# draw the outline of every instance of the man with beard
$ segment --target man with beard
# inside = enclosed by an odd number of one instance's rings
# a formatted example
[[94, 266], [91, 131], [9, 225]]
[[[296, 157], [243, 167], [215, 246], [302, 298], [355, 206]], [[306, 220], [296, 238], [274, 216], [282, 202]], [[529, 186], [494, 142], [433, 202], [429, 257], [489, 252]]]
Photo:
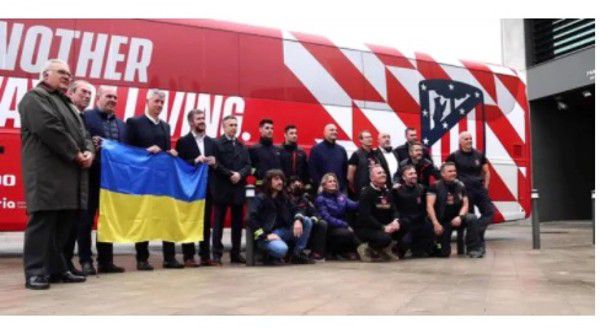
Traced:
[[263, 192], [253, 199], [249, 207], [248, 224], [253, 233], [257, 246], [269, 254], [264, 264], [281, 263], [288, 252], [289, 247], [293, 243], [291, 263], [296, 264], [314, 264], [315, 262], [304, 254], [309, 238], [312, 226], [312, 220], [306, 217], [294, 207], [290, 200], [283, 192], [285, 178], [281, 170], [270, 170], [266, 172], [263, 187]]
[[[406, 140], [405, 144], [402, 145], [395, 148], [394, 151], [399, 162], [409, 158], [409, 144], [419, 141], [416, 129], [411, 127], [407, 127], [405, 131], [405, 136]], [[423, 149], [423, 157], [428, 160], [432, 162], [433, 161], [430, 155], [430, 150], [424, 146]]]
[[433, 226], [435, 234], [441, 247], [437, 255], [441, 257], [449, 257], [451, 253], [451, 237], [453, 229], [467, 228], [466, 240], [467, 254], [473, 258], [479, 258], [483, 257], [483, 252], [480, 237], [479, 223], [475, 215], [468, 213], [469, 203], [469, 199], [464, 184], [456, 178], [457, 174], [455, 164], [451, 162], [445, 162], [441, 167], [441, 179], [431, 186], [430, 190], [427, 193], [427, 212]]
[[325, 251], [328, 226], [327, 222], [319, 217], [317, 208], [316, 208], [306, 192], [303, 183], [297, 178], [295, 177], [288, 180], [288, 185], [287, 189], [291, 202], [296, 208], [298, 212], [302, 214], [306, 218], [310, 218], [313, 222], [308, 247], [311, 251], [310, 258], [316, 261], [323, 261], [325, 258]]
[[184, 264], [186, 267], [209, 266], [213, 264], [210, 258], [210, 247], [212, 208], [212, 196], [214, 169], [216, 165], [215, 153], [216, 149], [215, 141], [206, 134], [205, 113], [197, 108], [188, 113], [187, 118], [190, 128], [190, 132], [178, 140], [176, 144], [176, 150], [179, 156], [192, 165], [209, 164], [208, 181], [206, 193], [204, 213], [203, 240], [199, 244], [200, 265], [194, 260], [195, 251], [195, 247], [194, 243], [186, 243], [182, 244], [182, 248], [184, 259]]
[[280, 150], [273, 145], [273, 137], [274, 125], [272, 119], [262, 119], [259, 123], [259, 127], [260, 139], [258, 143], [249, 148], [249, 153], [256, 180], [256, 185], [260, 186], [266, 172], [271, 169], [281, 169], [281, 164], [279, 155]]
[[418, 183], [416, 168], [409, 164], [402, 167], [399, 171], [402, 179], [402, 183], [395, 186], [392, 191], [400, 219], [409, 222], [409, 227], [408, 232], [403, 239], [403, 247], [399, 248], [399, 254], [402, 256], [405, 249], [410, 248], [412, 257], [425, 257], [430, 255], [433, 250], [433, 228], [430, 221], [426, 217], [426, 187]]
[[[429, 160], [423, 157], [423, 152], [424, 148], [420, 142], [416, 141], [409, 145], [409, 157], [400, 162], [399, 167], [400, 169], [407, 165], [411, 165], [415, 168], [417, 175], [418, 183], [426, 187], [429, 186], [433, 179], [439, 179], [439, 172], [433, 163]], [[394, 176], [394, 183], [402, 183], [402, 178], [401, 173], [399, 170]]]

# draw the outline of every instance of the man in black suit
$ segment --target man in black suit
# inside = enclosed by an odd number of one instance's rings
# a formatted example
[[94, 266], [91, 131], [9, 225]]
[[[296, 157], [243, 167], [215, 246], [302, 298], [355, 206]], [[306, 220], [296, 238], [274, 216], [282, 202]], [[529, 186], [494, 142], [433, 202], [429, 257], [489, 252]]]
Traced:
[[[406, 127], [405, 133], [406, 143], [402, 145], [395, 148], [393, 153], [395, 153], [399, 163], [406, 159], [410, 157], [409, 154], [409, 144], [419, 141], [416, 129], [412, 127]], [[425, 145], [423, 145], [423, 157], [433, 163], [430, 153], [430, 149]], [[392, 175], [397, 172], [390, 172]]]
[[380, 164], [384, 170], [387, 178], [386, 183], [388, 189], [392, 189], [392, 176], [395, 174], [399, 167], [399, 162], [393, 149], [391, 145], [391, 137], [389, 133], [385, 132], [381, 132], [378, 136], [378, 141], [379, 147], [375, 150], [375, 154], [378, 159]]
[[[127, 144], [138, 147], [145, 148], [150, 154], [156, 154], [162, 151], [166, 151], [173, 156], [177, 156], [177, 152], [170, 147], [170, 126], [159, 118], [165, 102], [165, 93], [157, 89], [153, 89], [148, 92], [147, 101], [147, 109], [145, 114], [133, 118], [129, 118], [126, 123], [126, 140]], [[154, 270], [148, 261], [149, 255], [148, 247], [149, 241], [135, 243], [136, 253], [137, 269], [145, 271]], [[177, 269], [185, 267], [175, 259], [175, 244], [171, 242], [163, 241], [163, 256], [164, 258], [163, 267]]]
[[184, 260], [184, 265], [187, 267], [209, 266], [213, 264], [210, 258], [210, 239], [212, 208], [212, 199], [211, 190], [214, 184], [210, 184], [213, 177], [216, 164], [215, 155], [216, 145], [214, 140], [206, 135], [206, 131], [205, 116], [204, 112], [198, 109], [193, 109], [188, 113], [187, 118], [190, 128], [190, 132], [178, 140], [176, 144], [176, 149], [178, 156], [192, 165], [205, 164], [209, 164], [208, 183], [205, 201], [203, 241], [199, 242], [199, 248], [200, 264], [196, 263], [194, 257], [195, 251], [195, 247], [194, 243], [186, 243], [182, 244]]
[[224, 133], [217, 141], [216, 164], [213, 187], [213, 201], [215, 224], [212, 237], [213, 249], [213, 261], [218, 265], [222, 264], [221, 259], [223, 252], [222, 236], [225, 217], [227, 208], [231, 207], [231, 233], [232, 247], [230, 255], [232, 263], [245, 263], [245, 259], [240, 253], [243, 218], [243, 206], [245, 199], [245, 179], [250, 173], [251, 167], [248, 149], [235, 137], [239, 127], [235, 116], [230, 115], [223, 118], [222, 124]]

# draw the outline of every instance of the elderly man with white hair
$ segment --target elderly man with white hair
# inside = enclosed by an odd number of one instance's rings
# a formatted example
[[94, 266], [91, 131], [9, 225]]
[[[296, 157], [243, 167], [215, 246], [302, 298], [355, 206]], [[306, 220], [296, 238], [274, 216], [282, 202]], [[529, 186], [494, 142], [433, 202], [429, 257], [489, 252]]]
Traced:
[[31, 289], [46, 289], [50, 287], [50, 282], [84, 282], [85, 277], [72, 274], [67, 264], [63, 252], [67, 239], [79, 212], [87, 207], [87, 173], [94, 159], [94, 147], [86, 132], [82, 119], [70, 100], [65, 94], [71, 81], [71, 73], [68, 64], [58, 59], [53, 59], [46, 64], [40, 74], [40, 83], [34, 88], [26, 93], [18, 105], [21, 122], [22, 154], [22, 165], [28, 214], [29, 218], [25, 234], [24, 255], [25, 287]]
[[66, 94], [71, 100], [73, 104], [82, 113], [89, 105], [91, 100], [92, 92], [92, 86], [89, 82], [82, 80], [75, 80], [69, 87]]
[[[173, 156], [177, 156], [177, 152], [171, 148], [171, 136], [169, 124], [159, 118], [164, 106], [166, 95], [163, 91], [156, 89], [150, 89], [147, 95], [147, 106], [144, 114], [133, 118], [129, 118], [126, 123], [126, 143], [133, 146], [144, 148], [151, 154], [156, 154], [165, 151]], [[163, 241], [163, 267], [170, 269], [180, 269], [185, 266], [175, 259], [175, 244], [171, 242]], [[154, 270], [148, 261], [149, 255], [148, 246], [149, 242], [145, 241], [136, 243], [136, 253], [137, 269], [144, 271]]]

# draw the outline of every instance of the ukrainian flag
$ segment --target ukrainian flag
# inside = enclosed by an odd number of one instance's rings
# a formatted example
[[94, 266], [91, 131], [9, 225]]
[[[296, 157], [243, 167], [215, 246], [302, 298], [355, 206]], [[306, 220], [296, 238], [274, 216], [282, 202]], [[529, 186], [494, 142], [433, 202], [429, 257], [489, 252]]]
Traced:
[[206, 191], [208, 175], [208, 165], [193, 167], [181, 159], [163, 152], [153, 155], [142, 149], [124, 145], [108, 140], [103, 140], [101, 154], [101, 183], [98, 226], [97, 227], [99, 242], [136, 242], [152, 240], [162, 240], [174, 242], [194, 242], [203, 240], [203, 222]]

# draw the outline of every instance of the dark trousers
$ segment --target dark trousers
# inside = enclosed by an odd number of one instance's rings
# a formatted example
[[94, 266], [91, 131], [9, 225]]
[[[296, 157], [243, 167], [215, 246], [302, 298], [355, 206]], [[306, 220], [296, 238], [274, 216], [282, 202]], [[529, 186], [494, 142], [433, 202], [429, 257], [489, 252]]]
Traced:
[[467, 251], [476, 250], [482, 246], [480, 236], [480, 222], [475, 215], [469, 213], [461, 217], [461, 225], [458, 227], [452, 227], [450, 223], [451, 219], [447, 219], [440, 222], [444, 229], [442, 235], [438, 236], [437, 240], [441, 247], [440, 252], [438, 255], [444, 257], [449, 257], [451, 253], [451, 239], [452, 231], [463, 228], [464, 230], [466, 227], [466, 236], [465, 240]]
[[[79, 211], [79, 217], [74, 225], [72, 235], [66, 247], [65, 254], [67, 261], [72, 261], [75, 243], [77, 241], [79, 260], [80, 264], [87, 263], [92, 263], [92, 232], [94, 220], [99, 206], [99, 188], [90, 185], [88, 201], [88, 209]], [[113, 263], [113, 247], [112, 243], [96, 242], [97, 254], [97, 261], [99, 265], [107, 266]]]
[[[136, 258], [137, 262], [148, 261], [149, 255], [150, 255], [148, 247], [150, 243], [147, 241], [135, 243], [136, 254]], [[163, 258], [165, 262], [169, 262], [175, 260], [175, 243], [171, 242], [163, 241], [162, 244]]]
[[405, 248], [410, 249], [413, 256], [425, 256], [433, 254], [435, 236], [432, 223], [424, 217], [410, 219], [410, 224], [408, 233], [403, 237], [402, 243]]
[[474, 214], [474, 208], [476, 205], [481, 215], [479, 222], [480, 230], [479, 235], [482, 245], [483, 249], [485, 249], [485, 232], [488, 225], [492, 223], [494, 214], [495, 212], [495, 208], [490, 199], [489, 196], [488, 190], [482, 187], [467, 187], [467, 193], [469, 200], [469, 212]]
[[213, 251], [213, 259], [221, 259], [223, 253], [224, 247], [222, 243], [222, 238], [227, 208], [231, 207], [231, 241], [232, 245], [231, 254], [232, 257], [239, 256], [241, 245], [241, 239], [243, 224], [243, 204], [219, 204], [215, 203], [213, 206], [214, 214], [214, 225], [212, 237]]
[[341, 228], [337, 227], [333, 228], [329, 227], [327, 231], [327, 251], [333, 254], [340, 254], [354, 252], [356, 251], [356, 248], [360, 242], [356, 236], [353, 231], [348, 228]]
[[328, 226], [326, 221], [322, 220], [317, 221], [313, 223], [311, 231], [309, 240], [308, 247], [312, 252], [324, 256], [326, 251], [326, 242]]
[[72, 229], [73, 223], [76, 220], [79, 210], [59, 210], [57, 211], [39, 211], [30, 214], [25, 233], [24, 248], [24, 253], [23, 257], [25, 276], [57, 274], [63, 273], [69, 269], [66, 262], [63, 251], [67, 242]]
[[[210, 239], [211, 233], [212, 211], [212, 200], [207, 192], [207, 197], [205, 203], [204, 219], [203, 236], [203, 241], [199, 242], [199, 255], [202, 260], [210, 260]], [[184, 261], [187, 260], [194, 259], [195, 251], [195, 247], [194, 243], [182, 243], [182, 249]]]
[[405, 219], [400, 219], [400, 229], [392, 234], [388, 234], [382, 229], [361, 229], [357, 231], [357, 235], [362, 242], [367, 242], [370, 248], [378, 250], [382, 249], [390, 245], [391, 241], [396, 241], [401, 244], [401, 242], [405, 235], [410, 229], [410, 221]]

